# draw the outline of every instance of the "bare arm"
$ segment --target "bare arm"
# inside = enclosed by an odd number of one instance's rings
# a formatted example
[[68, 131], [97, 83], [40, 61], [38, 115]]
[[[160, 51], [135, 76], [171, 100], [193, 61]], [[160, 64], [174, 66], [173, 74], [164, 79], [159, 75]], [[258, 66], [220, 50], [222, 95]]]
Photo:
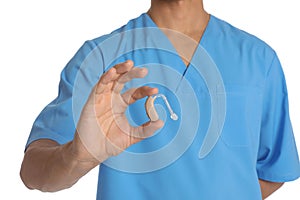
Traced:
[[262, 199], [266, 199], [268, 197], [282, 186], [285, 183], [271, 182], [263, 180], [259, 180], [261, 190], [262, 194]]
[[147, 74], [147, 70], [142, 68], [134, 68], [132, 60], [127, 62], [118, 64], [106, 72], [100, 79], [91, 93], [83, 109], [77, 126], [75, 135], [72, 141], [63, 145], [60, 145], [53, 141], [44, 139], [33, 142], [28, 148], [25, 154], [21, 169], [20, 175], [25, 185], [29, 188], [44, 191], [56, 191], [71, 187], [74, 184], [84, 175], [109, 157], [117, 155], [133, 144], [138, 142], [153, 134], [155, 131], [163, 126], [161, 119], [154, 122], [150, 121], [138, 127], [132, 127], [128, 122], [125, 113], [128, 105], [133, 103], [137, 100], [157, 93], [158, 89], [145, 86], [130, 89], [122, 94], [120, 93], [126, 82], [134, 78], [142, 78]]
[[72, 141], [64, 145], [59, 145], [54, 141], [45, 139], [34, 141], [31, 145], [30, 145], [25, 153], [20, 173], [21, 178], [26, 186], [31, 189], [39, 189], [37, 190], [52, 192], [68, 188], [74, 184], [84, 175], [100, 163], [97, 159], [90, 158], [90, 160], [80, 160], [79, 154], [76, 155], [76, 153], [73, 148]]

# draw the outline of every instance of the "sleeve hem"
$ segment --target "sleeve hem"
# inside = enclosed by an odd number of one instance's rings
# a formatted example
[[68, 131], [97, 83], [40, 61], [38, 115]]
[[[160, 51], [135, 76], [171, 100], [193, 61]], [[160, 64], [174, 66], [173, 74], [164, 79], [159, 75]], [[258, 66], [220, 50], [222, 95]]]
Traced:
[[300, 172], [295, 173], [293, 174], [289, 174], [284, 176], [280, 176], [273, 174], [266, 174], [262, 172], [258, 172], [258, 178], [266, 181], [275, 182], [288, 182], [293, 181], [299, 178], [300, 176]]
[[26, 150], [29, 145], [33, 142], [40, 139], [48, 139], [53, 140], [60, 144], [60, 145], [63, 144], [68, 143], [66, 142], [70, 141], [65, 138], [59, 135], [47, 134], [44, 133], [39, 136], [29, 138], [26, 144], [25, 149]]

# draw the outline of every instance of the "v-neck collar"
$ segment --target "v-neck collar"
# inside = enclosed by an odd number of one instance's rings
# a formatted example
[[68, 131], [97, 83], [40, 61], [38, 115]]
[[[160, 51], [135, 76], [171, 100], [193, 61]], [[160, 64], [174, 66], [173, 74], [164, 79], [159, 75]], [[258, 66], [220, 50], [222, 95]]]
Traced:
[[209, 31], [210, 31], [212, 22], [214, 18], [214, 16], [210, 14], [209, 15], [209, 19], [207, 24], [204, 30], [201, 38], [196, 47], [190, 60], [188, 65], [186, 66], [182, 59], [177, 50], [173, 44], [167, 36], [157, 25], [147, 13], [143, 13], [142, 15], [145, 19], [145, 25], [151, 27], [153, 27], [159, 29], [163, 37], [165, 37], [165, 39], [172, 49], [173, 52], [176, 53], [180, 61], [180, 71], [182, 74], [184, 76], [186, 72], [190, 67], [192, 64], [194, 59], [196, 59], [195, 56], [197, 55], [197, 51], [199, 51], [200, 46], [202, 46], [206, 39]]

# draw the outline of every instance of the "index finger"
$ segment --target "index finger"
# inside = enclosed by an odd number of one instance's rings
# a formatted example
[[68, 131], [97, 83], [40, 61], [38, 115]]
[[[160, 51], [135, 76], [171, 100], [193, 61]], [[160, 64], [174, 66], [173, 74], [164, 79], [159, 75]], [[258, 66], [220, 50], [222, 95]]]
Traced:
[[117, 73], [119, 74], [123, 74], [129, 71], [133, 68], [134, 64], [132, 60], [128, 60], [122, 63], [117, 64], [113, 67], [115, 68]]
[[146, 76], [148, 72], [149, 71], [145, 68], [133, 67], [131, 70], [123, 74], [119, 77], [115, 83], [113, 90], [116, 93], [120, 93], [124, 87], [125, 84], [135, 78], [142, 78]]
[[[111, 90], [114, 84], [109, 85], [109, 84], [114, 82], [115, 81], [123, 74], [129, 71], [130, 71], [133, 66], [133, 62], [130, 60], [125, 61], [127, 62], [120, 63], [111, 68], [101, 76], [100, 80], [98, 81], [97, 86], [96, 93], [98, 93], [98, 94], [106, 90]], [[109, 87], [106, 86], [110, 85], [109, 86]]]

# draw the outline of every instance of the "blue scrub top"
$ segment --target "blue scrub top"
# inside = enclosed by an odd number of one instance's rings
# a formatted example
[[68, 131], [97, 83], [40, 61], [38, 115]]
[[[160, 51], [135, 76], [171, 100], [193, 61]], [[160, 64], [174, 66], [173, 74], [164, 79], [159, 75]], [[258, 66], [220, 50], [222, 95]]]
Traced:
[[[58, 97], [44, 108], [34, 123], [27, 145], [38, 139], [45, 138], [54, 140], [61, 144], [72, 140], [80, 113], [91, 90], [104, 72], [115, 64], [129, 59], [133, 60], [137, 67], [148, 67], [149, 73], [147, 77], [127, 83], [125, 89], [142, 85], [158, 86], [160, 93], [166, 95], [173, 109], [180, 118], [176, 121], [171, 119], [163, 101], [159, 98], [155, 103], [160, 116], [165, 122], [165, 126], [154, 135], [131, 147], [118, 156], [110, 158], [100, 165], [97, 199], [109, 200], [130, 199], [163, 199], [215, 199], [246, 200], [261, 199], [259, 179], [277, 182], [292, 181], [300, 176], [299, 160], [289, 116], [287, 91], [283, 72], [277, 55], [267, 44], [255, 37], [238, 29], [211, 15], [209, 22], [189, 66], [185, 66], [180, 57], [168, 39], [146, 13], [130, 21], [126, 25], [107, 35], [85, 42], [61, 73]], [[126, 112], [129, 122], [133, 125], [140, 125], [148, 120], [144, 107], [145, 98], [128, 107]]]

